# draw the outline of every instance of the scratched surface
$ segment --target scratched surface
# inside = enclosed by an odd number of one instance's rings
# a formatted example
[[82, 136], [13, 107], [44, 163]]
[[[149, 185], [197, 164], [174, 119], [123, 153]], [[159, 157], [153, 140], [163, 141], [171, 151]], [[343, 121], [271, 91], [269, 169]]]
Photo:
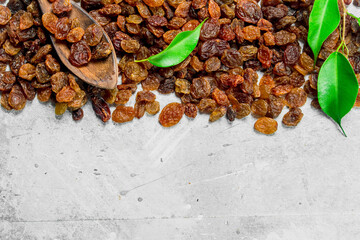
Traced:
[[[286, 128], [281, 125], [282, 114], [279, 118], [279, 131], [271, 137], [258, 134], [253, 130], [254, 118], [250, 117], [229, 124], [225, 119], [209, 124], [207, 115], [201, 115], [194, 120], [183, 118], [180, 124], [170, 129], [164, 129], [157, 122], [157, 117], [146, 116], [127, 124], [101, 123], [94, 115], [90, 105], [85, 106], [85, 118], [79, 122], [73, 122], [68, 112], [60, 120], [54, 116], [54, 105], [39, 103], [36, 99], [21, 112], [12, 114], [0, 109], [0, 240], [66, 239], [89, 240], [148, 239], [152, 240], [185, 239], [290, 240], [345, 240], [360, 239], [360, 162], [360, 109], [353, 110], [342, 122], [349, 138], [343, 137], [337, 127], [320, 112], [311, 108], [309, 100], [303, 109], [305, 116], [297, 128]], [[162, 106], [177, 99], [170, 96], [157, 95]]]

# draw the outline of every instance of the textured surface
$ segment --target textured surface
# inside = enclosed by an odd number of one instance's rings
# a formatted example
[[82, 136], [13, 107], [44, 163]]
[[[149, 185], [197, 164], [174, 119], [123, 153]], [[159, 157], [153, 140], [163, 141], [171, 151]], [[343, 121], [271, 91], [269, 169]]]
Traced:
[[[77, 239], [81, 240], [156, 239], [214, 239], [261, 240], [335, 240], [360, 239], [360, 185], [358, 179], [360, 175], [360, 109], [354, 109], [342, 120], [349, 137], [345, 139], [335, 124], [317, 110], [311, 109], [309, 98], [303, 110], [305, 116], [297, 128], [286, 128], [280, 123], [285, 111], [278, 119], [279, 129], [274, 136], [266, 136], [256, 133], [253, 129], [255, 119], [250, 116], [230, 124], [225, 119], [209, 124], [207, 115], [200, 115], [194, 120], [183, 118], [179, 125], [168, 129], [162, 128], [155, 117], [148, 116], [125, 124], [103, 123], [95, 117], [89, 104], [85, 108], [85, 118], [79, 122], [73, 122], [68, 111], [60, 120], [54, 116], [54, 105], [39, 103], [36, 99], [20, 113], [10, 113], [0, 110], [0, 239]], [[176, 98], [157, 94], [162, 107]], [[134, 104], [135, 100], [133, 95], [130, 104]]]

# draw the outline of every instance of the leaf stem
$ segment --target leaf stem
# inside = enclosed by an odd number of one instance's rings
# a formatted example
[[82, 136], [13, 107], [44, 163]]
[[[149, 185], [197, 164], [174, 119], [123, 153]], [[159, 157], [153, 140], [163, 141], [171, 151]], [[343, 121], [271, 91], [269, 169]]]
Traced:
[[144, 59], [140, 60], [135, 60], [134, 62], [138, 63], [139, 62], [144, 62], [149, 60], [147, 59]]
[[347, 136], [341, 124], [339, 124], [339, 126], [343, 133], [346, 138]]
[[[346, 6], [344, 2], [344, 0], [341, 0], [342, 5], [343, 9], [343, 22], [342, 31], [342, 35], [341, 37], [342, 41], [338, 49], [337, 48], [337, 53], [342, 45], [342, 47], [343, 52], [348, 58], [349, 51], [346, 45], [345, 41], [345, 37], [346, 21], [346, 14], [348, 14]], [[345, 50], [346, 48], [346, 52], [345, 54]]]

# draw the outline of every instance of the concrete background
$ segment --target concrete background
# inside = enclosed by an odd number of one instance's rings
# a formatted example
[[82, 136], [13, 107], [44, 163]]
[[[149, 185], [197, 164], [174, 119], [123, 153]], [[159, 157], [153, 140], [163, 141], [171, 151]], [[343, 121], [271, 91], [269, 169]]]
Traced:
[[[179, 125], [168, 129], [162, 128], [155, 117], [148, 116], [130, 123], [119, 125], [111, 122], [104, 124], [93, 115], [90, 104], [86, 105], [84, 120], [75, 123], [68, 112], [60, 119], [55, 118], [52, 104], [42, 104], [35, 100], [19, 113], [0, 112], [0, 239], [193, 239], [287, 240], [311, 240], [360, 239], [360, 185], [358, 179], [360, 175], [359, 155], [360, 137], [360, 109], [354, 109], [344, 118], [343, 125], [349, 137], [345, 138], [333, 122], [317, 110], [311, 108], [309, 99], [303, 110], [305, 115], [302, 122], [295, 128], [283, 127], [279, 116], [279, 130], [272, 137], [259, 134], [252, 129], [255, 119], [250, 116], [230, 124], [225, 119], [209, 124], [207, 115], [201, 115], [194, 120], [183, 118]], [[162, 106], [176, 98], [158, 95]]]
[[[39, 103], [36, 99], [22, 111], [9, 113], [1, 108], [0, 113], [0, 240], [22, 239], [83, 240], [153, 239], [157, 240], [184, 239], [291, 240], [353, 240], [360, 238], [360, 147], [360, 109], [354, 109], [342, 121], [349, 138], [344, 137], [334, 123], [319, 111], [311, 108], [309, 99], [303, 110], [305, 115], [301, 123], [295, 128], [282, 127], [281, 121], [283, 114], [278, 118], [279, 129], [272, 137], [259, 134], [252, 129], [256, 119], [250, 117], [229, 124], [224, 118], [214, 123], [208, 123], [208, 115], [200, 115], [194, 121], [184, 117], [178, 126], [167, 129], [160, 127], [156, 117], [147, 116], [126, 124], [102, 123], [93, 113], [90, 104], [85, 105], [85, 118], [79, 122], [74, 122], [69, 111], [60, 119], [55, 117], [53, 105]], [[167, 103], [178, 100], [173, 96], [164, 96], [157, 94], [162, 107]], [[135, 104], [133, 96], [129, 105]]]

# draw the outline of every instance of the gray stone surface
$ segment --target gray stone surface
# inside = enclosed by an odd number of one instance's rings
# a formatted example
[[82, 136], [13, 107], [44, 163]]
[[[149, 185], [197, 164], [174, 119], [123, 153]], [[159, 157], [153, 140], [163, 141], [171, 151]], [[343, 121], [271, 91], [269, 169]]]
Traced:
[[[207, 115], [202, 115], [194, 120], [184, 118], [179, 125], [169, 129], [162, 128], [157, 122], [157, 117], [148, 116], [127, 124], [102, 123], [94, 115], [90, 105], [85, 106], [85, 118], [79, 122], [73, 122], [68, 112], [60, 120], [54, 116], [54, 107], [50, 104], [42, 104], [35, 100], [19, 113], [10, 113], [0, 110], [0, 239], [102, 240], [135, 239], [214, 239], [261, 240], [351, 240], [360, 238], [360, 158], [360, 109], [355, 109], [342, 121], [349, 138], [344, 138], [336, 125], [320, 112], [310, 108], [310, 99], [303, 109], [305, 116], [297, 128], [284, 128], [279, 116], [279, 129], [274, 136], [264, 136], [253, 131], [254, 118], [250, 117], [230, 124], [224, 119], [210, 124]], [[158, 96], [162, 105], [177, 99], [168, 96]]]
[[[51, 104], [42, 104], [35, 100], [21, 112], [16, 114], [0, 111], [0, 239], [236, 239], [247, 240], [313, 240], [358, 239], [360, 235], [359, 225], [360, 187], [359, 181], [360, 109], [354, 109], [344, 120], [344, 128], [348, 131], [349, 138], [343, 137], [335, 124], [318, 111], [309, 108], [309, 100], [304, 110], [305, 116], [297, 128], [286, 128], [280, 125], [277, 133], [273, 136], [260, 135], [253, 130], [254, 118], [250, 117], [230, 124], [224, 119], [210, 125], [205, 114], [194, 120], [183, 119], [176, 127], [164, 129], [157, 122], [157, 117], [146, 116], [129, 124], [117, 125], [112, 123], [102, 124], [93, 114], [90, 105], [85, 106], [85, 118], [79, 122], [73, 122], [68, 112], [60, 119], [55, 118]], [[161, 103], [172, 101], [171, 97], [159, 96]]]

